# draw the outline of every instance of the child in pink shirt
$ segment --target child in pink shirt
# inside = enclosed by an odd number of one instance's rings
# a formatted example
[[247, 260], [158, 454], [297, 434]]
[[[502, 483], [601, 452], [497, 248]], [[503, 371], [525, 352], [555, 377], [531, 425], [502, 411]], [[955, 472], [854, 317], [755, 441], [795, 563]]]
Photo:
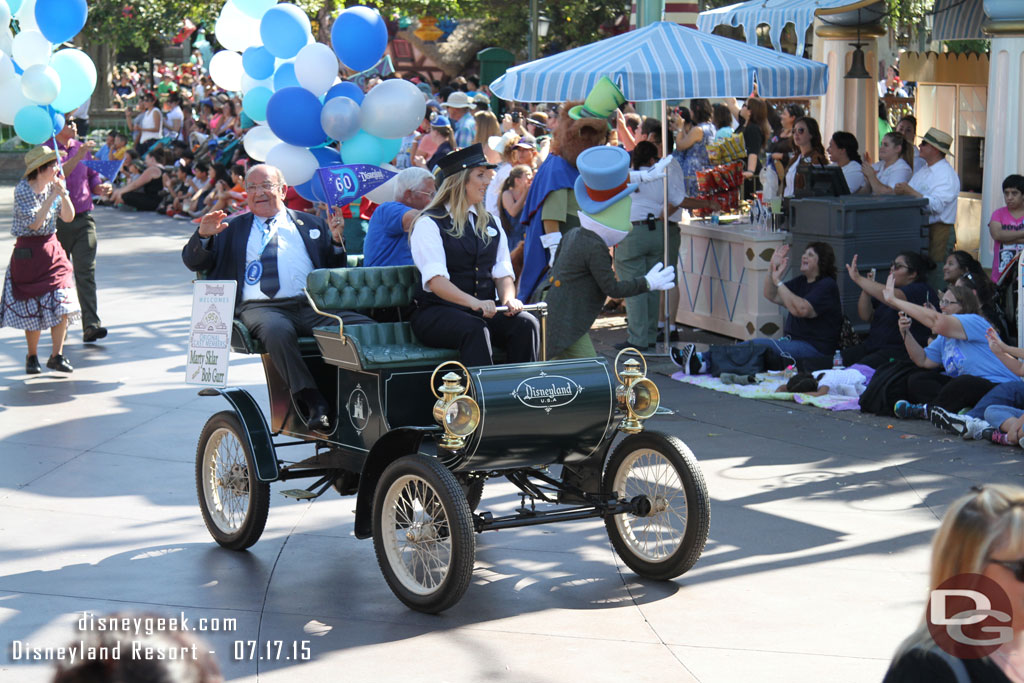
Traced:
[[1012, 174], [1005, 178], [1002, 185], [1005, 206], [993, 212], [989, 225], [990, 234], [994, 242], [994, 255], [991, 275], [993, 280], [997, 281], [1002, 273], [1024, 247], [1024, 175]]

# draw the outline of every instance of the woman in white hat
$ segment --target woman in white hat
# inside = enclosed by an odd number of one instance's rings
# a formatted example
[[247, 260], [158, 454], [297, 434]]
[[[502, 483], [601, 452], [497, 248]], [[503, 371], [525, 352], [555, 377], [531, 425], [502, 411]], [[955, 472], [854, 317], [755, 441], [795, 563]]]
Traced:
[[12, 327], [24, 330], [27, 342], [26, 374], [39, 374], [42, 370], [36, 353], [42, 329], [50, 329], [52, 342], [52, 353], [46, 364], [48, 368], [70, 373], [74, 367], [61, 355], [68, 319], [80, 316], [80, 310], [75, 300], [71, 266], [56, 236], [56, 216], [67, 222], [74, 220], [75, 212], [62, 176], [59, 157], [55, 151], [45, 147], [36, 147], [26, 154], [26, 173], [15, 189], [14, 214], [11, 233], [17, 238], [0, 297], [0, 327]]
[[[410, 245], [414, 263], [420, 271], [423, 289], [416, 297], [416, 309], [410, 320], [413, 333], [427, 346], [459, 350], [461, 362], [470, 367], [493, 364], [492, 347], [496, 345], [505, 348], [509, 362], [529, 362], [537, 359], [539, 347], [539, 323], [532, 315], [522, 311], [523, 305], [516, 297], [514, 278], [506, 236], [484, 207], [484, 195], [494, 168], [486, 160], [478, 143], [440, 159], [434, 175], [439, 185], [436, 196], [416, 220], [410, 234]], [[497, 305], [508, 306], [508, 313], [496, 314]]]

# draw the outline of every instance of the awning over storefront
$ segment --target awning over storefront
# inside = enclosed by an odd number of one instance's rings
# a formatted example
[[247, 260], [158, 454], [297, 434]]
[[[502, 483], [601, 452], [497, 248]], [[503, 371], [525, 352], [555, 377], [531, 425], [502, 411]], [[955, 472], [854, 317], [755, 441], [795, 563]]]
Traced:
[[940, 41], [945, 40], [980, 39], [987, 37], [981, 32], [981, 27], [985, 20], [985, 14], [982, 0], [936, 0], [933, 12], [932, 40]]
[[756, 80], [760, 95], [767, 97], [799, 97], [825, 94], [829, 71], [824, 64], [686, 28], [670, 22], [657, 22], [643, 28], [511, 68], [490, 86], [491, 92], [503, 99], [526, 102], [557, 102], [585, 98], [601, 76], [607, 76], [620, 87], [627, 99], [635, 101], [678, 100], [691, 98], [746, 97]]
[[735, 27], [743, 26], [747, 43], [756, 45], [756, 28], [762, 24], [767, 24], [772, 44], [776, 50], [780, 51], [781, 35], [786, 24], [790, 23], [794, 25], [797, 42], [796, 54], [801, 57], [804, 53], [806, 31], [814, 22], [816, 9], [832, 9], [855, 4], [856, 0], [748, 0], [740, 3], [703, 12], [698, 16], [698, 27], [701, 32], [711, 33], [716, 26], [723, 24]]

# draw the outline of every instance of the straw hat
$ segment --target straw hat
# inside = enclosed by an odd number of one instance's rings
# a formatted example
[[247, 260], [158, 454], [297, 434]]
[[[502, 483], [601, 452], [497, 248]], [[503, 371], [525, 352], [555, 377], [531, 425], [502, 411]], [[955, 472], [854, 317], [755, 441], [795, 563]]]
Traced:
[[59, 154], [55, 150], [42, 146], [31, 149], [25, 156], [26, 172], [25, 170], [24, 177], [33, 171], [50, 162], [60, 162]]
[[950, 154], [951, 146], [953, 141], [950, 135], [936, 128], [931, 127], [924, 136], [922, 142], [934, 147], [945, 154]]

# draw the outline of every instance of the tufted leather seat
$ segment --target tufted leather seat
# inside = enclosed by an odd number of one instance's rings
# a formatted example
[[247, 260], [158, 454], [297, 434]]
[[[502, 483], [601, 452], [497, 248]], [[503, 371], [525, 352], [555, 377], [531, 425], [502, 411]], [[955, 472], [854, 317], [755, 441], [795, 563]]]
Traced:
[[[307, 290], [317, 307], [324, 311], [339, 310], [365, 311], [371, 309], [405, 307], [411, 304], [419, 286], [419, 271], [413, 266], [387, 266], [352, 268], [322, 269], [312, 271], [307, 278]], [[345, 339], [356, 349], [362, 369], [376, 369], [384, 367], [411, 367], [434, 364], [446, 360], [459, 358], [456, 350], [425, 347], [415, 337], [408, 322], [396, 322], [344, 326]], [[332, 325], [316, 328], [316, 335], [322, 339], [337, 338], [337, 327]]]

